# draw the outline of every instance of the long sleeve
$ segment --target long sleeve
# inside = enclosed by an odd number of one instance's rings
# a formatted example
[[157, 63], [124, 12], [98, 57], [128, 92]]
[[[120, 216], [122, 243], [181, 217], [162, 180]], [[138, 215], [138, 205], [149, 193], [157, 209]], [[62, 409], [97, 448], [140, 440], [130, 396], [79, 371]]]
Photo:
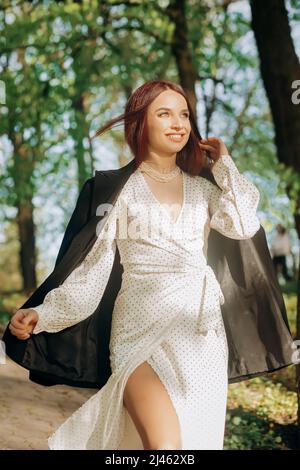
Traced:
[[72, 271], [62, 284], [48, 292], [44, 299], [43, 303], [33, 308], [38, 314], [39, 318], [32, 334], [37, 334], [42, 331], [46, 331], [52, 333], [57, 332], [80, 322], [92, 314], [100, 301], [105, 289], [110, 275], [114, 260], [116, 248], [116, 241], [115, 236], [117, 219], [114, 215], [116, 211], [112, 210], [105, 224], [88, 254], [79, 266]]
[[224, 154], [215, 162], [211, 170], [219, 188], [209, 182], [210, 188], [209, 201], [210, 223], [210, 227], [216, 230], [229, 238], [241, 240], [251, 238], [260, 229], [260, 222], [256, 213], [260, 198], [260, 194], [256, 186], [243, 175], [239, 171], [230, 155]]

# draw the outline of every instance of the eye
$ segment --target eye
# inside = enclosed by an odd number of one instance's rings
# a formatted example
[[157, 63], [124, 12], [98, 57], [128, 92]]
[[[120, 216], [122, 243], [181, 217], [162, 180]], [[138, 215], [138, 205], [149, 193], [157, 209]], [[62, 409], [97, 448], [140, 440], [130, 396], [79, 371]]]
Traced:
[[[158, 115], [159, 117], [164, 115], [169, 113], [166, 111], [164, 112], [163, 112]], [[182, 114], [187, 118], [189, 118], [189, 114], [190, 113], [186, 112]]]

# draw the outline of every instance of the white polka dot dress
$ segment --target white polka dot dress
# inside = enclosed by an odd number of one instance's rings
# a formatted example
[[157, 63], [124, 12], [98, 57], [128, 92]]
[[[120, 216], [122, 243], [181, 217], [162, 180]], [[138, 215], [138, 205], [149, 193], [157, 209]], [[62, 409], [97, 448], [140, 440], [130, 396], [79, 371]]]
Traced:
[[69, 417], [48, 439], [49, 448], [55, 450], [70, 449], [143, 449], [142, 441], [123, 403], [124, 388], [130, 374], [142, 362], [147, 361], [158, 375], [169, 395], [178, 416], [183, 450], [223, 449], [228, 381], [228, 348], [220, 306], [225, 299], [213, 271], [206, 263], [206, 241], [211, 227], [232, 239], [249, 239], [259, 230], [260, 224], [256, 212], [259, 201], [259, 191], [237, 168], [229, 155], [222, 155], [212, 169], [218, 188], [203, 177], [183, 173], [184, 203], [176, 220], [172, 220], [164, 205], [159, 203], [139, 168], [132, 174], [123, 187], [116, 203], [94, 245], [84, 260], [59, 287], [49, 292], [41, 305], [35, 308], [40, 317], [33, 333], [59, 331], [82, 320], [94, 312], [104, 292], [112, 267], [117, 247], [123, 267], [122, 283], [114, 305], [110, 345], [110, 357], [112, 374], [106, 384]]

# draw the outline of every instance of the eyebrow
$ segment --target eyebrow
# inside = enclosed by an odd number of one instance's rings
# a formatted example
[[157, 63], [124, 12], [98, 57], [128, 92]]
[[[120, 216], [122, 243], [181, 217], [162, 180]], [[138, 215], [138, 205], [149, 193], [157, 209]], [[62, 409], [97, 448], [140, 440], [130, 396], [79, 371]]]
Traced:
[[[157, 109], [156, 112], [160, 110], [167, 110], [171, 111], [171, 108], [165, 107], [161, 107]], [[186, 108], [185, 108], [180, 111], [190, 111]]]

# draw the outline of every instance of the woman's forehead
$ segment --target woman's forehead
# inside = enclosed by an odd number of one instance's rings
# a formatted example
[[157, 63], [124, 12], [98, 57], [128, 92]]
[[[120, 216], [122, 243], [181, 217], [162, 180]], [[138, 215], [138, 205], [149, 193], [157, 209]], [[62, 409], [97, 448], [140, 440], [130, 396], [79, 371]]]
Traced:
[[159, 94], [149, 106], [150, 111], [154, 111], [161, 107], [166, 107], [172, 110], [173, 109], [177, 109], [178, 107], [182, 107], [182, 109], [187, 109], [187, 104], [185, 99], [181, 94], [176, 92], [172, 90], [164, 90], [163, 92]]

